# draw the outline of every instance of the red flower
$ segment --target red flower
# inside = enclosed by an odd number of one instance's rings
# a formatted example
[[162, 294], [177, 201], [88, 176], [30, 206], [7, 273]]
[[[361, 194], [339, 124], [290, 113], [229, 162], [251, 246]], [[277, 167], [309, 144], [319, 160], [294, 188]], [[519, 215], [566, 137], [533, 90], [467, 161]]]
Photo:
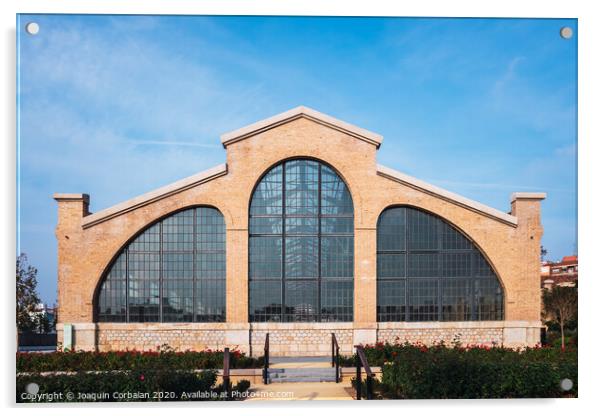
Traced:
[[139, 377], [140, 381], [144, 381], [145, 379], [144, 373], [143, 375], [142, 373]]

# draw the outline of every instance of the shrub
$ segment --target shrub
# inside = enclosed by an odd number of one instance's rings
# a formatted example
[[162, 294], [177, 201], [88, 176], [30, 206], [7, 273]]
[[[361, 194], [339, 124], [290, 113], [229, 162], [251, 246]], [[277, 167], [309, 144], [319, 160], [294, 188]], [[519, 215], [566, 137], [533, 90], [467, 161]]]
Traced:
[[[221, 369], [223, 365], [223, 351], [194, 351], [176, 352], [170, 349], [163, 348], [157, 351], [121, 351], [99, 352], [80, 351], [76, 352], [63, 352], [59, 351], [47, 354], [18, 352], [16, 356], [16, 367], [17, 373], [28, 372], [74, 371], [98, 371], [144, 369], [160, 369], [181, 370], [204, 369]], [[231, 353], [230, 368], [261, 368], [263, 364], [263, 357], [257, 358], [249, 357], [234, 349]]]
[[[377, 393], [384, 397], [403, 399], [478, 398], [504, 398], [577, 397], [577, 351], [573, 349], [562, 350], [551, 348], [529, 348], [522, 350], [514, 350], [509, 348], [481, 346], [462, 347], [458, 345], [449, 348], [442, 344], [429, 347], [422, 345], [405, 344], [379, 344], [366, 347], [366, 354], [370, 365], [382, 365], [382, 383], [375, 383]], [[571, 379], [575, 385], [568, 393], [560, 389], [560, 381], [566, 378]]]
[[[191, 371], [135, 371], [98, 372], [100, 373], [80, 372], [73, 374], [48, 375], [44, 376], [38, 374], [18, 375], [16, 385], [16, 402], [46, 402], [50, 396], [53, 401], [80, 402], [135, 401], [226, 400], [221, 384], [215, 388], [216, 379], [216, 371], [195, 372]], [[25, 394], [29, 383], [35, 383], [40, 387], [37, 396], [29, 396]], [[249, 382], [244, 380], [235, 385], [234, 390], [243, 391], [249, 389]]]

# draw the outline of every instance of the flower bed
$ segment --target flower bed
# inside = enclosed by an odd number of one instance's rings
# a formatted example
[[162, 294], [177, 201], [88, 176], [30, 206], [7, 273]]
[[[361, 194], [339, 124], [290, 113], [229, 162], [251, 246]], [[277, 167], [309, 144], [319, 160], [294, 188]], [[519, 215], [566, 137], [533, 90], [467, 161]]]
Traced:
[[[190, 371], [148, 371], [132, 370], [94, 373], [84, 372], [73, 374], [49, 375], [45, 376], [37, 374], [18, 375], [16, 381], [16, 402], [101, 402], [124, 401], [183, 401], [228, 400], [228, 395], [224, 393], [222, 385], [215, 386], [217, 378], [215, 371], [194, 372]], [[235, 392], [245, 392], [249, 387], [249, 381], [242, 380], [231, 389]], [[241, 395], [233, 394], [235, 399]]]
[[[156, 351], [126, 351], [92, 352], [87, 351], [42, 353], [16, 353], [16, 373], [63, 371], [99, 371], [145, 369], [193, 370], [198, 369], [221, 369], [223, 365], [223, 351], [211, 351], [213, 350], [176, 352], [167, 348], [163, 348]], [[234, 349], [231, 353], [230, 367], [235, 369], [242, 368], [261, 368], [263, 364], [263, 357], [251, 358]]]
[[[366, 355], [370, 365], [382, 366], [382, 381], [376, 384], [377, 393], [383, 398], [404, 399], [473, 398], [524, 398], [547, 397], [577, 397], [577, 349], [542, 348], [538, 347], [515, 350], [509, 348], [474, 345], [465, 347], [458, 345], [448, 347], [443, 344], [428, 347], [420, 344], [379, 344], [365, 346]], [[564, 378], [572, 381], [572, 387], [567, 392], [561, 388], [561, 382]], [[345, 359], [352, 362], [351, 356]]]

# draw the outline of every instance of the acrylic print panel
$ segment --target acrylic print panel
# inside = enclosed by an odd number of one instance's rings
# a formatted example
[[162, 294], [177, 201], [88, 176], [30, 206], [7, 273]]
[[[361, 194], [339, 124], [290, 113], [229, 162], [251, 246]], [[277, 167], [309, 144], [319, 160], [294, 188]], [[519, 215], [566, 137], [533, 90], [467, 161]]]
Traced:
[[[395, 18], [18, 14], [17, 18], [18, 282], [17, 402], [264, 400], [324, 400], [577, 397], [577, 338], [576, 153], [577, 23], [576, 19]], [[362, 384], [351, 381], [360, 370]]]

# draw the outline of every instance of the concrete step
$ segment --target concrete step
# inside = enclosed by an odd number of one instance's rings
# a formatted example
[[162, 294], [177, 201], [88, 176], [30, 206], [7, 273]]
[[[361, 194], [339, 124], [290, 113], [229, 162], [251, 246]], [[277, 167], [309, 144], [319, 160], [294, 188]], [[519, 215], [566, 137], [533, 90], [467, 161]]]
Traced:
[[272, 357], [270, 360], [270, 367], [268, 371], [270, 383], [300, 383], [323, 382], [330, 382], [334, 383], [336, 380], [335, 368], [331, 367], [331, 356], [313, 356], [309, 357], [303, 356], [297, 357]]
[[320, 377], [310, 376], [300, 377], [296, 377], [290, 376], [292, 377], [276, 378], [270, 378], [270, 383], [292, 383], [315, 382], [330, 382], [334, 383], [336, 381], [334, 376], [330, 377]]

